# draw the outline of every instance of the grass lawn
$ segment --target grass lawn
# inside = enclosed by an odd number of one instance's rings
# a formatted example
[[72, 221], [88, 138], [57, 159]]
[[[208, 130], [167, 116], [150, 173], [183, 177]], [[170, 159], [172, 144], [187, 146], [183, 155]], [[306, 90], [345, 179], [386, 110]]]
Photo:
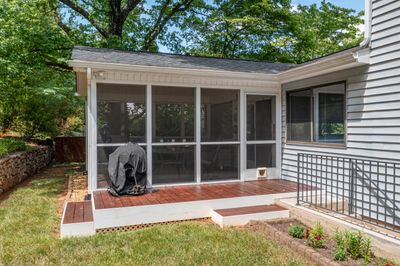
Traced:
[[8, 153], [16, 151], [22, 151], [27, 149], [25, 142], [19, 140], [9, 139], [0, 139], [0, 157]]
[[308, 265], [305, 261], [297, 254], [257, 234], [244, 229], [221, 229], [211, 224], [197, 222], [163, 225], [132, 232], [100, 234], [92, 237], [80, 238], [59, 239], [56, 234], [59, 223], [57, 198], [66, 180], [64, 173], [69, 170], [65, 167], [47, 169], [28, 184], [18, 188], [7, 196], [0, 199], [0, 265], [5, 264], [21, 265], [30, 264], [82, 265], [93, 264], [98, 265], [102, 264], [111, 265], [121, 264], [140, 265]]

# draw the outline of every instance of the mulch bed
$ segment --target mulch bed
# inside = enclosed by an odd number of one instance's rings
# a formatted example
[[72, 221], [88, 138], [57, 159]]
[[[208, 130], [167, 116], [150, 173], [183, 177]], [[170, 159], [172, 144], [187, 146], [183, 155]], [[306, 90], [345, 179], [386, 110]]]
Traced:
[[[332, 255], [335, 248], [335, 243], [334, 236], [329, 236], [329, 234], [326, 238], [326, 247], [318, 249], [312, 249], [317, 252], [325, 258], [331, 260], [331, 263], [337, 263], [341, 265], [355, 266], [360, 265], [386, 265], [386, 260], [377, 257], [373, 257], [370, 263], [366, 263], [363, 259], [354, 260], [348, 256], [347, 260], [342, 262], [338, 261], [332, 262]], [[301, 239], [295, 238], [289, 235], [288, 232], [289, 227], [293, 225], [301, 225], [307, 227], [300, 222], [294, 219], [278, 219], [272, 221], [266, 222], [271, 226], [278, 231], [289, 237], [290, 237], [291, 241], [297, 242], [299, 245], [303, 245], [309, 247], [306, 243], [305, 239]]]

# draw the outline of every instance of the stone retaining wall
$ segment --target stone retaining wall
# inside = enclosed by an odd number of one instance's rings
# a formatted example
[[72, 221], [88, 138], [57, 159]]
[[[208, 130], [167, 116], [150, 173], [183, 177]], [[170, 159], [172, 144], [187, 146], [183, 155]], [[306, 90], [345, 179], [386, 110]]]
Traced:
[[14, 186], [18, 184], [30, 176], [34, 174], [46, 166], [51, 162], [52, 158], [52, 148], [48, 146], [35, 146], [26, 151], [18, 152], [13, 153], [5, 156], [4, 158], [0, 158], [0, 195]]

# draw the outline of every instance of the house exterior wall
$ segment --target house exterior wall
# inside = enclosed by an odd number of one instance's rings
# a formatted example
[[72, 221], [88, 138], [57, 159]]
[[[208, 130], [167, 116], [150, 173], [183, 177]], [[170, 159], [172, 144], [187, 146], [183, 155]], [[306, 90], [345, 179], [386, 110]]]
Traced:
[[[297, 154], [303, 152], [319, 153], [327, 155], [340, 156], [353, 156], [368, 159], [387, 160], [400, 160], [400, 27], [400, 0], [373, 0], [372, 5], [372, 24], [370, 52], [370, 66], [362, 67], [284, 84], [282, 86], [283, 90], [282, 97], [282, 177], [293, 180], [297, 179]], [[346, 114], [347, 122], [346, 145], [342, 147], [326, 147], [308, 144], [291, 144], [286, 141], [286, 93], [290, 90], [331, 83], [338, 81], [346, 81]]]

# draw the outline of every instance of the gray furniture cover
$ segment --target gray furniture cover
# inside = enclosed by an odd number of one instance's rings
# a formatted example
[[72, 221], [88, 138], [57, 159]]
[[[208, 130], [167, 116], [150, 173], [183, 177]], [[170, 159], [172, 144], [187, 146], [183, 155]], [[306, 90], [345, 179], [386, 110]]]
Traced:
[[140, 195], [146, 192], [147, 177], [146, 170], [146, 151], [136, 143], [129, 143], [116, 149], [109, 157], [108, 168], [109, 177], [110, 181], [110, 185], [108, 189], [109, 193], [115, 196], [126, 195]]

